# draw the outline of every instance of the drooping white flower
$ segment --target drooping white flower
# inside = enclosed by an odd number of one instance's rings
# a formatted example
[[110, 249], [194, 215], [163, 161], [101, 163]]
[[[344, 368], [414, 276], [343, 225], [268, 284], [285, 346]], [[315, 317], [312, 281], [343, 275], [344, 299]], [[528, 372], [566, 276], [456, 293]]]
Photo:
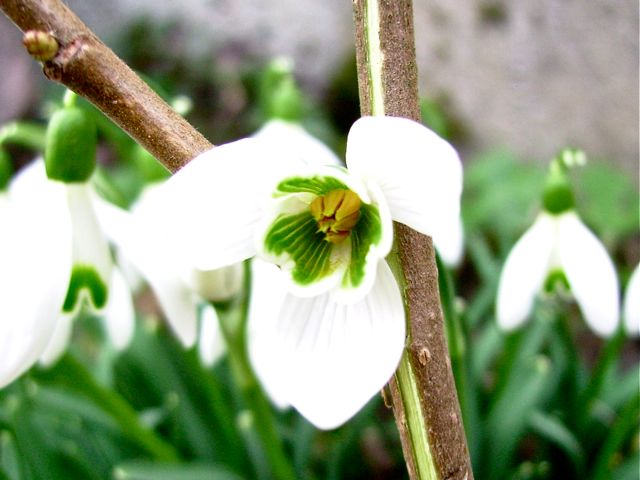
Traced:
[[[47, 226], [53, 233], [44, 233], [33, 239], [33, 249], [45, 251], [51, 256], [64, 262], [48, 260], [32, 266], [45, 278], [51, 276], [67, 278], [54, 286], [44, 286], [25, 289], [18, 285], [8, 291], [16, 295], [30, 294], [37, 303], [40, 297], [49, 298], [54, 291], [56, 299], [61, 288], [65, 294], [56, 306], [56, 312], [42, 322], [42, 341], [32, 347], [31, 353], [23, 364], [25, 371], [37, 357], [45, 364], [52, 364], [64, 350], [70, 337], [72, 321], [81, 308], [88, 308], [99, 314], [104, 314], [107, 330], [115, 348], [124, 348], [133, 334], [134, 319], [132, 301], [118, 272], [113, 267], [107, 242], [98, 225], [94, 211], [89, 182], [65, 183], [48, 179], [45, 171], [44, 162], [38, 159], [18, 173], [10, 185], [10, 197], [15, 206], [23, 211], [22, 223]], [[10, 269], [4, 269], [1, 274], [8, 281], [21, 273]], [[22, 318], [20, 310], [14, 307], [13, 318]], [[30, 247], [17, 247], [22, 252], [32, 255]], [[48, 248], [52, 242], [57, 250]], [[61, 270], [53, 273], [53, 268]]]
[[[254, 293], [249, 323], [251, 358], [267, 391], [281, 403], [289, 403], [320, 428], [334, 428], [349, 419], [386, 383], [398, 364], [405, 341], [405, 320], [400, 291], [384, 259], [391, 247], [393, 234], [392, 219], [435, 237], [444, 238], [458, 215], [463, 173], [457, 154], [449, 144], [424, 127], [406, 119], [386, 117], [366, 117], [356, 122], [349, 133], [346, 160], [348, 170], [335, 165], [321, 165], [283, 144], [264, 138], [246, 139], [218, 147], [197, 157], [164, 184], [145, 226], [172, 244], [167, 255], [181, 257], [200, 270], [215, 270], [257, 255], [281, 268], [276, 271], [287, 292], [279, 303], [271, 301], [262, 309]], [[264, 283], [254, 289], [269, 289]]]
[[213, 365], [224, 352], [224, 343], [218, 324], [218, 315], [210, 302], [225, 302], [237, 295], [243, 284], [242, 264], [235, 264], [215, 270], [199, 269], [188, 262], [186, 256], [171, 254], [174, 246], [155, 230], [150, 228], [147, 220], [157, 195], [161, 194], [161, 183], [153, 183], [146, 187], [131, 211], [126, 211], [103, 201], [96, 202], [98, 216], [106, 234], [118, 248], [120, 254], [141, 276], [150, 286], [173, 331], [185, 347], [192, 347], [198, 341], [199, 356], [205, 365]]
[[594, 332], [602, 336], [609, 336], [615, 332], [619, 319], [618, 281], [613, 264], [603, 245], [597, 238], [582, 222], [574, 210], [570, 209], [556, 214], [545, 211], [540, 213], [533, 224], [518, 241], [508, 255], [500, 277], [497, 298], [497, 324], [507, 330], [517, 328], [526, 320], [532, 309], [534, 300], [543, 287], [545, 281], [550, 274], [557, 270], [564, 273], [574, 297], [587, 323]]
[[626, 332], [630, 335], [635, 336], [640, 336], [640, 263], [634, 270], [628, 282], [626, 289], [624, 300], [624, 324]]
[[[221, 357], [225, 349], [216, 311], [209, 303], [226, 301], [237, 295], [241, 288], [243, 280], [242, 266], [239, 262], [217, 269], [198, 269], [187, 255], [170, 254], [176, 245], [170, 241], [170, 237], [158, 233], [153, 205], [158, 203], [155, 198], [162, 195], [161, 182], [148, 184], [129, 213], [105, 202], [98, 202], [98, 213], [106, 234], [119, 248], [119, 254], [138, 271], [151, 287], [174, 332], [184, 346], [191, 347], [197, 340], [200, 357], [204, 364], [211, 365]], [[284, 143], [288, 145], [289, 151], [303, 163], [308, 160], [325, 164], [339, 165], [339, 160], [325, 145], [310, 135], [299, 124], [281, 120], [268, 121], [254, 136], [268, 142], [276, 144]]]

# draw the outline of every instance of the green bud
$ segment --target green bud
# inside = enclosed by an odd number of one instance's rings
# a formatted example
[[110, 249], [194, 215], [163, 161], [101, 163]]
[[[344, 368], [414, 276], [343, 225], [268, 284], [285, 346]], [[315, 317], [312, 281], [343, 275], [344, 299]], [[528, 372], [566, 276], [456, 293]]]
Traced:
[[575, 208], [575, 198], [567, 174], [567, 164], [564, 160], [563, 155], [559, 155], [551, 161], [549, 172], [543, 193], [543, 207], [549, 213], [557, 215]]
[[548, 181], [544, 189], [543, 198], [543, 207], [549, 213], [557, 215], [575, 208], [575, 200], [573, 192], [568, 182], [564, 181], [551, 180], [553, 181]]
[[0, 192], [5, 190], [11, 178], [13, 172], [13, 168], [9, 154], [5, 150], [0, 149]]
[[294, 79], [292, 63], [286, 59], [280, 58], [271, 62], [264, 71], [261, 88], [261, 93], [265, 119], [280, 119], [288, 121], [296, 122], [300, 121], [302, 114], [302, 107], [303, 99], [302, 94], [298, 88]]
[[136, 144], [133, 151], [133, 159], [135, 164], [141, 173], [146, 182], [152, 182], [165, 179], [169, 177], [170, 173], [164, 165], [160, 163], [157, 159], [141, 146]]
[[81, 182], [87, 181], [95, 170], [96, 162], [97, 130], [93, 120], [85, 111], [78, 107], [70, 106], [57, 111], [53, 115], [48, 124], [46, 136], [45, 159], [47, 174], [50, 179], [62, 181], [66, 183]]

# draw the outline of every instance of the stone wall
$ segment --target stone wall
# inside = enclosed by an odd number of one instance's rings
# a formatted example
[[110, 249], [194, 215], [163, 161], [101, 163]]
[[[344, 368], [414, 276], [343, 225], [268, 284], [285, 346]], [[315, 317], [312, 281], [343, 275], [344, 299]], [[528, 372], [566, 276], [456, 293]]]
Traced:
[[[468, 133], [463, 147], [474, 151], [497, 146], [505, 146], [530, 159], [545, 161], [561, 147], [571, 145], [584, 148], [591, 157], [603, 158], [624, 167], [638, 178], [638, 1], [631, 0], [414, 0], [417, 50], [422, 94], [441, 100]], [[69, 4], [107, 42], [115, 38], [128, 19], [143, 15], [159, 23], [177, 21], [185, 35], [185, 54], [195, 56], [204, 51], [234, 52], [242, 59], [253, 61], [277, 55], [288, 55], [294, 58], [298, 75], [305, 87], [320, 96], [331, 78], [353, 53], [351, 3], [344, 0], [303, 1], [294, 0], [183, 0], [179, 2], [70, 0]], [[11, 73], [26, 68], [8, 49], [2, 33], [11, 24], [2, 17], [0, 21], [1, 55], [10, 57]], [[7, 101], [2, 95], [11, 84], [11, 74], [0, 77], [0, 107]], [[0, 117], [15, 110], [1, 107]]]

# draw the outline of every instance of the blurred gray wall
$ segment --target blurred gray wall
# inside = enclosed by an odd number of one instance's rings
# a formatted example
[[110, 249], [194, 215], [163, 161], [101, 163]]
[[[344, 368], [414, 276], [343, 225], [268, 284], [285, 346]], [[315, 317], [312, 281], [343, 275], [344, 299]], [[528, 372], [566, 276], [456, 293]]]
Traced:
[[[584, 148], [591, 157], [604, 158], [625, 168], [638, 179], [638, 120], [639, 98], [638, 71], [638, 0], [414, 0], [417, 50], [421, 93], [443, 101], [467, 132], [465, 149], [475, 151], [497, 146], [506, 146], [527, 158], [547, 161], [560, 147], [571, 145]], [[305, 87], [320, 95], [332, 77], [353, 51], [351, 2], [344, 0], [305, 1], [292, 0], [185, 0], [178, 2], [114, 0], [110, 2], [95, 0], [69, 0], [70, 6], [108, 43], [137, 15], [147, 16], [160, 23], [177, 20], [184, 28], [187, 53], [194, 56], [207, 51], [233, 51], [250, 60], [288, 54], [294, 58], [298, 75]], [[25, 101], [9, 92], [22, 84], [12, 77], [27, 77], [34, 74], [8, 45], [3, 32], [14, 27], [4, 18], [0, 18], [0, 52], [4, 73], [0, 78], [0, 120], [16, 114], [14, 104]]]

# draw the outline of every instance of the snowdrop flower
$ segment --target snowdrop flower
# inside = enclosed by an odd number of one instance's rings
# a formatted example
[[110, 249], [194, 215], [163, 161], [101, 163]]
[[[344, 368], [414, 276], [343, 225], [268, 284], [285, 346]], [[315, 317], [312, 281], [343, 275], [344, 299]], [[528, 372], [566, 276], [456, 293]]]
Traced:
[[147, 227], [174, 244], [170, 255], [183, 258], [200, 270], [214, 270], [257, 256], [271, 263], [282, 285], [269, 295], [263, 308], [254, 297], [249, 328], [250, 356], [267, 391], [280, 402], [290, 404], [319, 428], [334, 428], [349, 419], [388, 381], [399, 361], [405, 342], [405, 317], [399, 288], [384, 259], [391, 248], [393, 233], [392, 218], [428, 235], [444, 237], [454, 218], [458, 218], [462, 179], [461, 163], [453, 147], [423, 126], [407, 119], [369, 116], [356, 122], [349, 133], [346, 158], [349, 170], [335, 165], [318, 165], [284, 145], [264, 138], [246, 139], [211, 149], [190, 162], [163, 185]]
[[[240, 292], [243, 281], [243, 268], [240, 262], [217, 269], [198, 269], [185, 255], [167, 255], [174, 247], [167, 236], [158, 234], [153, 224], [155, 197], [162, 196], [161, 182], [153, 182], [146, 186], [129, 213], [103, 201], [98, 201], [98, 215], [105, 231], [125, 261], [131, 264], [150, 285], [173, 331], [185, 347], [191, 347], [197, 342], [200, 359], [206, 365], [213, 365], [225, 351], [224, 343], [216, 310], [210, 303], [227, 302]], [[309, 134], [297, 123], [281, 120], [270, 120], [253, 136], [275, 144], [282, 143], [287, 144], [291, 153], [303, 163], [307, 157], [319, 163], [338, 165], [340, 161], [329, 148]]]
[[[45, 347], [38, 355], [43, 364], [49, 365], [55, 362], [64, 351], [70, 339], [73, 319], [83, 307], [105, 317], [106, 330], [114, 346], [118, 349], [124, 348], [132, 337], [134, 324], [134, 313], [130, 292], [120, 272], [114, 268], [108, 243], [98, 224], [94, 211], [92, 190], [88, 181], [68, 183], [48, 179], [43, 160], [38, 159], [22, 170], [15, 178], [11, 186], [12, 200], [31, 212], [28, 218], [29, 223], [38, 224], [42, 222], [58, 232], [66, 232], [65, 244], [56, 246], [61, 252], [49, 252], [53, 256], [62, 256], [66, 262], [54, 264], [63, 272], [55, 274], [49, 271], [48, 262], [42, 264], [39, 271], [48, 275], [66, 276], [65, 295], [57, 307], [57, 312], [50, 321], [54, 321], [55, 327], [48, 337]], [[49, 243], [49, 234], [39, 235], [39, 243]], [[48, 292], [33, 289], [30, 294], [47, 296]]]
[[549, 177], [543, 199], [544, 210], [539, 213], [533, 224], [518, 241], [508, 255], [500, 277], [497, 298], [497, 324], [506, 330], [517, 328], [525, 321], [532, 309], [535, 298], [551, 274], [563, 273], [589, 327], [600, 336], [610, 336], [617, 328], [619, 316], [618, 283], [613, 264], [603, 245], [589, 229], [583, 224], [574, 208], [574, 198], [566, 176], [567, 161], [573, 158], [568, 151], [564, 151], [552, 163]]
[[624, 325], [628, 334], [634, 336], [640, 336], [640, 263], [634, 270], [628, 282], [624, 299]]
[[120, 254], [150, 286], [173, 331], [184, 346], [190, 349], [198, 340], [198, 349], [201, 361], [206, 365], [213, 365], [225, 351], [222, 335], [219, 329], [218, 317], [212, 303], [229, 301], [241, 291], [244, 276], [242, 264], [235, 264], [215, 270], [200, 269], [191, 264], [181, 255], [169, 255], [174, 246], [148, 224], [149, 209], [156, 203], [155, 198], [162, 193], [161, 183], [153, 183], [146, 186], [130, 213], [104, 201], [97, 201], [97, 211], [100, 222], [106, 234], [118, 249]]

